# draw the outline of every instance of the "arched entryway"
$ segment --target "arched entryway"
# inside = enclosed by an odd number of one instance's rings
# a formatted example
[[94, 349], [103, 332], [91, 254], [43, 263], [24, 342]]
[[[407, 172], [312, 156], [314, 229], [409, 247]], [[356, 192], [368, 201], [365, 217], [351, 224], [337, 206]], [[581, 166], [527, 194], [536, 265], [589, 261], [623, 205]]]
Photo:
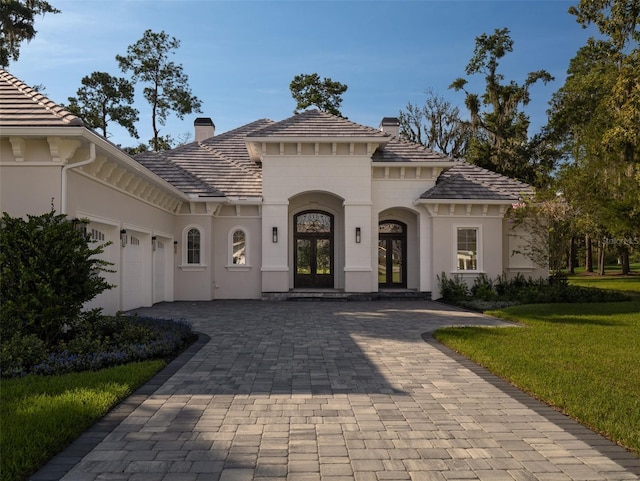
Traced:
[[380, 288], [407, 288], [407, 225], [399, 221], [391, 220], [386, 220], [379, 223], [378, 258], [378, 282]]
[[295, 248], [294, 259], [294, 288], [334, 288], [334, 216], [327, 212], [319, 210], [307, 210], [297, 213], [294, 217], [294, 244]]

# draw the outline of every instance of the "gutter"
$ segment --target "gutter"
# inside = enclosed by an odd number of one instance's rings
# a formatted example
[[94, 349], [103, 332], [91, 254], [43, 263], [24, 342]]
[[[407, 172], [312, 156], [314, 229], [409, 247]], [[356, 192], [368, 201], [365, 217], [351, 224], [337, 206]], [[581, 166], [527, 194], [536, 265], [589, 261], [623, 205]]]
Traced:
[[96, 160], [96, 152], [94, 143], [90, 142], [89, 144], [90, 154], [88, 158], [82, 161], [71, 164], [68, 164], [62, 167], [61, 188], [61, 214], [66, 215], [67, 205], [67, 174], [68, 170], [75, 168], [81, 167], [89, 164]]

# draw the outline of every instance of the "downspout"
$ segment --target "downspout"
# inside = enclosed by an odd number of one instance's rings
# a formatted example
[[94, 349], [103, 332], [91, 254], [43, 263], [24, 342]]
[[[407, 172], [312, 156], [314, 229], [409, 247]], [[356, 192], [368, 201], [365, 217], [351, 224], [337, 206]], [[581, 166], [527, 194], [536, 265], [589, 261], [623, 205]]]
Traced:
[[71, 164], [68, 164], [62, 167], [61, 190], [61, 214], [66, 215], [67, 205], [67, 174], [68, 170], [75, 168], [81, 167], [88, 164], [92, 163], [96, 157], [95, 144], [90, 142], [89, 144], [90, 154], [88, 158], [82, 161]]

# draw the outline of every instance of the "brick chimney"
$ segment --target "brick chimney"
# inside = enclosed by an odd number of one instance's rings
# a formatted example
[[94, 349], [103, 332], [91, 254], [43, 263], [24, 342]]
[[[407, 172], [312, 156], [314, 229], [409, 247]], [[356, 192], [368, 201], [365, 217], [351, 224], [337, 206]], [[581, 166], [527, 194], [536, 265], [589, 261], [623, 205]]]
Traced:
[[206, 117], [200, 117], [195, 119], [194, 123], [195, 137], [195, 142], [200, 142], [205, 140], [214, 136], [215, 130], [215, 126], [211, 118]]
[[384, 117], [381, 121], [379, 128], [382, 132], [388, 133], [397, 138], [399, 134], [399, 119], [395, 117]]

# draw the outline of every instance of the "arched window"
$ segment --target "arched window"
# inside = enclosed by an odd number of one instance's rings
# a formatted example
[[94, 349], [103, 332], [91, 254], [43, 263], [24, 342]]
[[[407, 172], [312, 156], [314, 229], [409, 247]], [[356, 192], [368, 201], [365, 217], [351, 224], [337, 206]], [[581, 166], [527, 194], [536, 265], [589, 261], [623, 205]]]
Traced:
[[187, 264], [201, 264], [201, 235], [200, 231], [196, 228], [190, 228], [187, 232], [186, 238], [187, 244], [186, 252], [187, 256]]
[[233, 232], [232, 237], [232, 265], [246, 265], [246, 236], [243, 230], [238, 229]]
[[228, 235], [228, 254], [227, 269], [232, 270], [247, 270], [251, 267], [250, 260], [249, 236], [246, 229], [241, 226], [235, 226], [230, 229]]

